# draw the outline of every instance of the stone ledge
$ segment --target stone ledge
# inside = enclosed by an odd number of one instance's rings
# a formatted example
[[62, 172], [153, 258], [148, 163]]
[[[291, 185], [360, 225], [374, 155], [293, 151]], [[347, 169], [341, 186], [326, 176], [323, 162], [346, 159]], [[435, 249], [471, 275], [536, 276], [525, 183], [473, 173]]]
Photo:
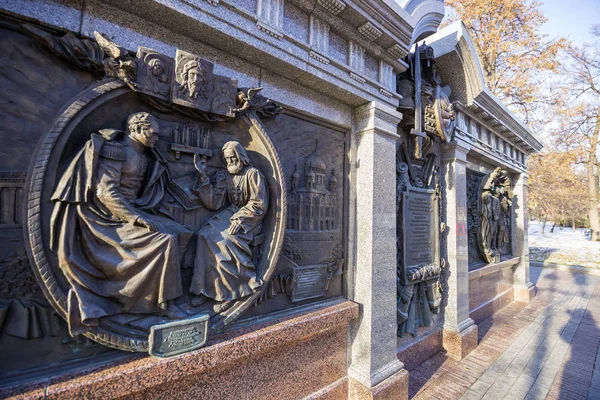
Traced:
[[498, 263], [494, 264], [489, 264], [475, 270], [469, 271], [469, 281], [480, 278], [506, 268], [512, 267], [516, 265], [520, 262], [521, 257], [516, 257], [504, 260], [503, 260]]
[[515, 289], [512, 287], [500, 293], [493, 298], [481, 304], [470, 310], [469, 314], [470, 318], [474, 320], [477, 325], [482, 322], [515, 300]]
[[205, 347], [199, 350], [169, 358], [162, 359], [153, 357], [136, 358], [81, 370], [75, 373], [47, 377], [39, 381], [0, 389], [0, 398], [14, 396], [18, 398], [42, 398], [46, 397], [69, 398], [112, 398], [116, 395], [123, 396], [203, 373], [218, 367], [226, 366], [244, 358], [260, 354], [275, 348], [295, 343], [347, 324], [359, 315], [358, 304], [342, 300], [335, 304], [286, 318], [254, 331], [246, 328], [247, 332], [233, 331], [216, 338]]
[[398, 358], [404, 365], [405, 369], [412, 370], [439, 352], [443, 349], [442, 342], [442, 327], [438, 327], [429, 331], [422, 335], [417, 337], [412, 340], [405, 343], [397, 349], [397, 354]]
[[329, 400], [348, 399], [348, 388], [349, 384], [347, 376], [314, 393], [304, 398], [303, 400]]

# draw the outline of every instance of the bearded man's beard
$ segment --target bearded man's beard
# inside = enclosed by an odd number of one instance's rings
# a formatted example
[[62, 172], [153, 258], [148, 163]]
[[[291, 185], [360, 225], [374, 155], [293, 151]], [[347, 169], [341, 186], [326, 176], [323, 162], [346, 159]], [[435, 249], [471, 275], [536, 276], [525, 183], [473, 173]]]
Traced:
[[237, 163], [232, 164], [228, 164], [227, 167], [228, 172], [232, 175], [236, 175], [240, 173], [242, 170], [244, 165], [243, 164], [241, 161], [237, 161]]
[[199, 97], [202, 99], [207, 99], [208, 97], [206, 85], [199, 83], [193, 82], [193, 81], [188, 83], [189, 90], [191, 98], [195, 99]]
[[190, 97], [195, 99], [196, 98], [198, 97], [198, 92], [199, 92], [197, 83], [191, 82], [190, 81], [189, 86]]

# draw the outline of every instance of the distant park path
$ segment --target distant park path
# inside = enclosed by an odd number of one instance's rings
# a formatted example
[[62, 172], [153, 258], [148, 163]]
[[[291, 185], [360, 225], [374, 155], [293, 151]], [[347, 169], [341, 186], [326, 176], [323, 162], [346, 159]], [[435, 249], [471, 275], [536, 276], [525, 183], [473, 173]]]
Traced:
[[513, 303], [478, 325], [480, 345], [461, 361], [457, 362], [440, 353], [414, 369], [409, 373], [409, 386], [410, 396], [417, 399], [511, 399], [600, 399], [600, 283], [600, 276], [585, 274], [578, 271], [563, 271], [546, 268], [531, 267], [531, 280], [538, 288], [538, 294], [531, 304]]

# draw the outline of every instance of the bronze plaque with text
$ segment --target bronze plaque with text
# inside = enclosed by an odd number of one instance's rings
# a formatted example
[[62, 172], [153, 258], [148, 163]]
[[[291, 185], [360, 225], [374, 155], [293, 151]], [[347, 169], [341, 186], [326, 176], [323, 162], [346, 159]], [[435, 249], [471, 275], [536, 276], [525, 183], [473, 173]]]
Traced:
[[441, 269], [440, 265], [439, 234], [439, 214], [438, 197], [433, 189], [408, 188], [403, 194], [403, 212], [404, 250], [401, 258], [403, 263], [402, 284], [406, 285], [419, 282], [439, 276]]
[[209, 314], [205, 314], [195, 318], [152, 326], [149, 338], [149, 354], [159, 357], [168, 357], [198, 349], [205, 345], [207, 338]]

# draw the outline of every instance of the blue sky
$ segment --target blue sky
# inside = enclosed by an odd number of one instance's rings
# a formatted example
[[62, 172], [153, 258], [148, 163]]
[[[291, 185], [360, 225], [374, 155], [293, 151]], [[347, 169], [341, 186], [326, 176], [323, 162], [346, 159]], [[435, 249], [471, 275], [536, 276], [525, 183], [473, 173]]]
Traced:
[[556, 37], [561, 36], [566, 37], [576, 45], [580, 46], [593, 41], [590, 29], [593, 24], [600, 24], [600, 0], [538, 0], [542, 4], [540, 7], [543, 13], [548, 20], [540, 29], [542, 33], [547, 34], [551, 37]]

